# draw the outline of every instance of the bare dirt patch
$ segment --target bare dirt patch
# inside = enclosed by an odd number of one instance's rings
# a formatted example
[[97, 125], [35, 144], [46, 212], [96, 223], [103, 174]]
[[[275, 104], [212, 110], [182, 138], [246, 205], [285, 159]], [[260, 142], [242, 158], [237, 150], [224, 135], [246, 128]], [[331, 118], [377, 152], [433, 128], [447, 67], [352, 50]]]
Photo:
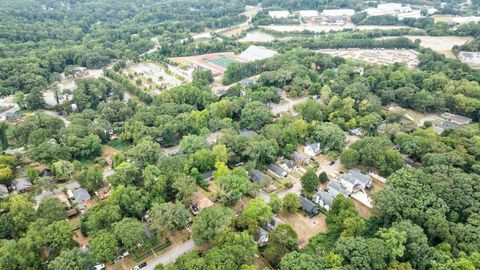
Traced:
[[474, 39], [473, 37], [448, 36], [404, 36], [414, 42], [417, 38], [421, 41], [420, 45], [425, 48], [429, 48], [439, 53], [441, 53], [450, 58], [456, 58], [452, 51], [452, 49], [455, 45], [459, 46], [465, 44], [465, 43]]
[[299, 240], [299, 246], [303, 247], [308, 244], [308, 240], [312, 237], [320, 233], [327, 231], [326, 218], [325, 214], [320, 214], [312, 218], [307, 217], [302, 215], [298, 213], [286, 213], [282, 211], [278, 215], [279, 219], [280, 219], [285, 223], [290, 225], [297, 232]]

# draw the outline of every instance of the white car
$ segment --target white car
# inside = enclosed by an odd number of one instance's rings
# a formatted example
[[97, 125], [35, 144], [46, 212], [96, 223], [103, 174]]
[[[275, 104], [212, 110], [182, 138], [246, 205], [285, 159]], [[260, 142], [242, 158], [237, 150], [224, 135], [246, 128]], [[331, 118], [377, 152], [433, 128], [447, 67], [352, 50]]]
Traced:
[[105, 264], [101, 263], [103, 264], [98, 264], [94, 266], [93, 266], [91, 270], [104, 270], [105, 268]]

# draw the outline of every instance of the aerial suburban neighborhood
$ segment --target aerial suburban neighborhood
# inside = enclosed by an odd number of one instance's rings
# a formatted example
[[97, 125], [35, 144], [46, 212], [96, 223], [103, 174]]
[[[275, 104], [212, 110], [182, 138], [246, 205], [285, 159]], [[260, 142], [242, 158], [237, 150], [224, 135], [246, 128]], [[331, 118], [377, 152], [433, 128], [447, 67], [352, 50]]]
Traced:
[[250, 270], [254, 269], [305, 270], [349, 269], [372, 270], [469, 270], [480, 269], [480, 8], [479, 0], [458, 1], [272, 0], [81, 0], [0, 0], [0, 270]]

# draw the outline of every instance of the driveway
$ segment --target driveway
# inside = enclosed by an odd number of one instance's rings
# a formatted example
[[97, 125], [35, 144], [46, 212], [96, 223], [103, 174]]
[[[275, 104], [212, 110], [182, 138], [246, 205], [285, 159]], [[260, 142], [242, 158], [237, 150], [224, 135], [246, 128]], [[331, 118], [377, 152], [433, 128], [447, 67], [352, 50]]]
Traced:
[[142, 270], [154, 270], [155, 266], [159, 264], [168, 265], [174, 262], [177, 258], [186, 253], [192, 250], [196, 247], [192, 239], [189, 240], [180, 244], [171, 246], [167, 251], [157, 257], [153, 260], [149, 262], [146, 263], [148, 263], [146, 267], [142, 268]]
[[307, 100], [308, 97], [304, 97], [297, 99], [293, 100], [288, 98], [283, 97], [287, 102], [287, 103], [276, 106], [271, 109], [271, 111], [274, 115], [278, 115], [289, 111], [293, 111], [295, 106]]

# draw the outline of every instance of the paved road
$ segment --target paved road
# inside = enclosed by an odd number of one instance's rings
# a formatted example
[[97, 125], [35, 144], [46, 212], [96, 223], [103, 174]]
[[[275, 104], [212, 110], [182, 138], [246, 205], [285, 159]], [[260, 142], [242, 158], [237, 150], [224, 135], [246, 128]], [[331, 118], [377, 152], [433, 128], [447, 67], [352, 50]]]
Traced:
[[159, 264], [167, 265], [173, 263], [177, 258], [186, 253], [192, 250], [196, 247], [192, 239], [189, 240], [181, 244], [171, 246], [166, 252], [157, 257], [153, 260], [149, 262], [146, 262], [149, 264], [144, 268], [141, 269], [143, 270], [154, 270], [155, 266]]

